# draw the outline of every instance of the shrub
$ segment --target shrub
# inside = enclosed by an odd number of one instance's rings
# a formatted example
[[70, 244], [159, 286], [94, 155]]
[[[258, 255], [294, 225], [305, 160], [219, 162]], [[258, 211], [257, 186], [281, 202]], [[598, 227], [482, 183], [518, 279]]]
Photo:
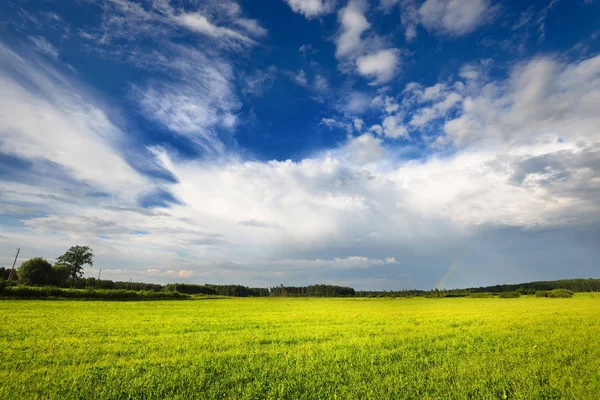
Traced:
[[102, 289], [98, 290], [90, 289], [68, 289], [48, 286], [44, 287], [16, 286], [5, 288], [2, 294], [3, 297], [24, 298], [56, 298], [79, 299], [119, 300], [144, 300], [177, 299], [189, 299], [190, 296], [176, 291], [170, 292], [142, 291], [125, 290], [121, 289], [117, 290], [110, 290]]
[[18, 276], [20, 281], [27, 285], [46, 285], [50, 283], [52, 272], [52, 267], [50, 263], [43, 258], [37, 257], [28, 260], [22, 263], [18, 270]]
[[182, 284], [176, 283], [174, 284], [169, 284], [165, 285], [164, 290], [167, 292], [177, 291], [181, 293], [190, 294], [196, 294], [215, 295], [219, 293], [213, 288], [205, 285], [187, 284]]
[[503, 292], [499, 294], [499, 297], [502, 298], [518, 298], [522, 295], [518, 292], [514, 291], [515, 292]]
[[67, 266], [60, 264], [55, 264], [52, 268], [50, 278], [50, 283], [54, 286], [62, 286], [66, 285], [70, 275], [71, 271]]
[[539, 298], [544, 297], [548, 297], [548, 292], [546, 291], [537, 291], [535, 294], [535, 296]]
[[494, 294], [490, 292], [479, 292], [477, 293], [471, 293], [467, 296], [469, 297], [474, 298], [490, 298], [494, 297]]
[[569, 290], [563, 289], [555, 289], [547, 293], [547, 297], [552, 298], [570, 298], [573, 296], [573, 292]]

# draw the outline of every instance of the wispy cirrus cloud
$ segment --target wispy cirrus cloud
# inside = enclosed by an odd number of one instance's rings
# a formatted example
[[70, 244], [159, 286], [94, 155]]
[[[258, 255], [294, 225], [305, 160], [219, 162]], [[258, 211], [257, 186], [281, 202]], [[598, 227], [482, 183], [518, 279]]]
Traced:
[[[121, 132], [111, 121], [103, 109], [93, 102], [81, 101], [82, 88], [73, 84], [56, 70], [42, 62], [26, 58], [0, 43], [0, 85], [3, 89], [0, 96], [1, 110], [0, 132], [2, 139], [0, 143], [0, 150], [4, 153], [33, 160], [45, 160], [63, 168], [67, 174], [76, 179], [106, 190], [119, 192], [126, 187], [134, 188], [144, 185], [145, 180], [115, 153], [125, 140]], [[108, 169], [119, 172], [115, 174], [105, 174]]]
[[219, 130], [231, 130], [237, 125], [236, 111], [241, 106], [234, 91], [233, 80], [233, 71], [230, 64], [216, 55], [209, 57], [205, 53], [185, 47], [172, 47], [171, 52], [175, 55], [169, 65], [171, 76], [164, 79], [153, 79], [143, 84], [133, 86], [132, 98], [139, 106], [139, 110], [146, 118], [157, 122], [170, 131], [188, 138], [208, 152], [223, 153], [225, 149], [218, 134]]
[[[153, 72], [152, 77], [131, 82], [129, 99], [134, 103], [136, 110], [148, 120], [156, 123], [165, 131], [188, 139], [196, 145], [199, 151], [219, 157], [226, 151], [223, 141], [229, 139], [238, 123], [238, 111], [241, 106], [235, 81], [234, 67], [229, 51], [243, 51], [257, 43], [252, 37], [260, 38], [267, 35], [267, 30], [257, 21], [245, 16], [237, 2], [206, 2], [185, 8], [168, 1], [153, 1], [146, 3], [136, 3], [126, 0], [111, 0], [102, 4], [104, 15], [101, 25], [79, 33], [83, 38], [96, 46], [93, 50], [106, 57], [113, 58], [140, 69]], [[254, 73], [241, 90], [243, 94], [260, 94], [273, 78], [275, 72], [271, 69], [260, 75]], [[181, 36], [190, 33], [199, 34], [208, 38], [194, 47], [181, 40]], [[144, 42], [150, 39], [156, 41], [157, 45], [150, 48]], [[112, 45], [114, 40], [119, 40], [119, 46]]]
[[[244, 16], [239, 5], [235, 2], [216, 3], [211, 1], [198, 4], [195, 10], [185, 11], [181, 8], [173, 6], [170, 1], [152, 1], [142, 4], [127, 0], [110, 0], [100, 4], [104, 12], [103, 22], [99, 29], [94, 28], [89, 32], [83, 31], [83, 36], [101, 45], [109, 44], [114, 38], [125, 38], [129, 40], [138, 37], [148, 37], [163, 38], [176, 35], [178, 29], [207, 36], [216, 40], [219, 45], [230, 47], [236, 47], [257, 44], [250, 36], [262, 37], [267, 34], [266, 29], [257, 21]], [[220, 12], [225, 8], [228, 12]], [[219, 17], [215, 21], [213, 17]]]
[[42, 36], [29, 36], [30, 41], [35, 45], [35, 49], [39, 52], [48, 56], [56, 60], [60, 54], [59, 50], [50, 43], [47, 39]]

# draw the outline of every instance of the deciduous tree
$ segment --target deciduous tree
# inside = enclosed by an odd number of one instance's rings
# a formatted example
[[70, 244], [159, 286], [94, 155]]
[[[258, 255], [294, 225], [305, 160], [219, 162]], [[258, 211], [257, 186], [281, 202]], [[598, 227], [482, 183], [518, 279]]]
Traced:
[[39, 257], [28, 260], [22, 263], [17, 272], [20, 281], [27, 285], [46, 285], [50, 283], [52, 268], [51, 264], [45, 259]]
[[79, 277], [83, 276], [83, 266], [87, 264], [91, 267], [93, 266], [93, 261], [94, 255], [91, 248], [88, 246], [73, 246], [63, 255], [57, 258], [57, 263], [67, 266], [70, 271], [70, 276], [73, 282]]

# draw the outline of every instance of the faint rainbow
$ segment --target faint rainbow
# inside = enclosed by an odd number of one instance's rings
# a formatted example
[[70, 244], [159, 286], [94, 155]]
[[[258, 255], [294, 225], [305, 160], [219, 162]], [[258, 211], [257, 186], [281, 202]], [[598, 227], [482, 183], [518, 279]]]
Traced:
[[438, 282], [436, 287], [438, 288], [436, 289], [443, 289], [449, 278], [457, 268], [458, 260], [456, 260], [449, 266], [448, 270], [444, 275]]

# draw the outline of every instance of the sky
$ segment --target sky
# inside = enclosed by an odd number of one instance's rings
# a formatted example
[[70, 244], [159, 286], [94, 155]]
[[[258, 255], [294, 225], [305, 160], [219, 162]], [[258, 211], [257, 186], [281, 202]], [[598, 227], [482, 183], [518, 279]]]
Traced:
[[20, 262], [39, 255], [53, 261], [73, 245], [90, 245], [95, 253], [94, 268], [86, 268], [86, 276], [135, 281], [234, 284], [262, 287], [324, 283], [380, 290], [468, 287], [600, 275], [600, 0], [501, 1], [485, 0], [292, 0], [230, 1], [123, 0], [35, 1], [4, 0], [0, 5], [0, 265], [11, 267], [16, 249], [21, 248]]

